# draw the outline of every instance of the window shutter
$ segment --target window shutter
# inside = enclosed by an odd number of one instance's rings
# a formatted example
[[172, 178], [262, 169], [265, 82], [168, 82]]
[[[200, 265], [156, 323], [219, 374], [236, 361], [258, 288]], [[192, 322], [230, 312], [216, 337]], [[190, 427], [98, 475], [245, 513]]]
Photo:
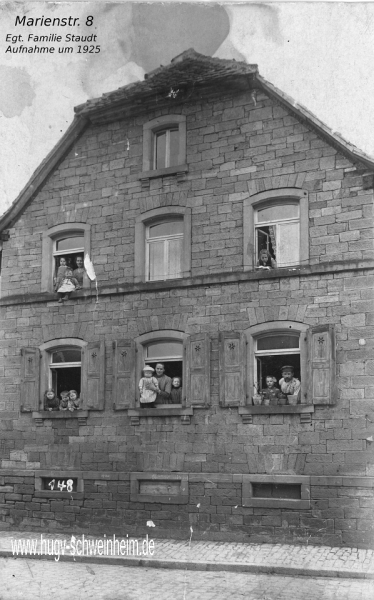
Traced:
[[232, 406], [245, 405], [246, 401], [245, 382], [246, 356], [246, 341], [244, 335], [238, 332], [221, 332], [219, 335], [219, 360], [220, 382], [220, 406]]
[[105, 362], [105, 347], [102, 341], [88, 343], [83, 350], [82, 364], [83, 370], [83, 408], [90, 410], [104, 410], [104, 384]]
[[187, 384], [185, 388], [186, 393], [182, 396], [186, 398], [186, 406], [206, 406], [210, 405], [210, 340], [209, 335], [205, 333], [191, 335], [184, 343], [185, 380]]
[[26, 347], [21, 349], [21, 381], [20, 408], [21, 412], [30, 412], [39, 410], [40, 369], [40, 353], [39, 348], [33, 347]]
[[135, 406], [135, 343], [131, 340], [121, 340], [113, 342], [113, 410], [122, 410], [136, 407]]
[[308, 402], [315, 404], [334, 404], [336, 400], [336, 388], [335, 335], [334, 326], [330, 324], [310, 327], [308, 331]]

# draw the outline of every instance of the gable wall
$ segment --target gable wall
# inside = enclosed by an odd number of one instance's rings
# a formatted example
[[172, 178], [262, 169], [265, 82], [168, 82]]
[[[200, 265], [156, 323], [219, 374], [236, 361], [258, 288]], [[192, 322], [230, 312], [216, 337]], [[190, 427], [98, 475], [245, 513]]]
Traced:
[[11, 242], [5, 245], [3, 256], [2, 295], [39, 292], [41, 272], [41, 237], [46, 228], [65, 222], [88, 222], [92, 227], [92, 258], [101, 282], [131, 282], [134, 275], [134, 219], [141, 212], [164, 205], [189, 206], [192, 210], [192, 275], [240, 270], [243, 265], [243, 200], [248, 197], [248, 182], [260, 180], [269, 190], [270, 178], [280, 178], [275, 187], [302, 187], [309, 191], [309, 216], [310, 230], [309, 251], [311, 264], [372, 257], [372, 192], [362, 190], [362, 177], [352, 170], [352, 164], [306, 127], [264, 95], [259, 95], [256, 107], [248, 94], [243, 94], [236, 99], [193, 104], [171, 110], [187, 114], [187, 160], [189, 171], [186, 181], [178, 184], [173, 177], [151, 180], [150, 190], [142, 190], [138, 177], [142, 169], [142, 124], [160, 113], [153, 112], [149, 116], [92, 128], [84, 134], [53, 174], [11, 231]]

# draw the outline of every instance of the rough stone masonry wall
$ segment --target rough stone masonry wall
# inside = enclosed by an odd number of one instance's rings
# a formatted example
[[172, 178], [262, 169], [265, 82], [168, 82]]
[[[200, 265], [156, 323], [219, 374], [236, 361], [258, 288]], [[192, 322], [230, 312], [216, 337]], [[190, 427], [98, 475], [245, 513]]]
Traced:
[[[374, 372], [372, 274], [352, 268], [347, 270], [271, 279], [260, 277], [237, 283], [228, 282], [222, 274], [215, 284], [149, 291], [128, 290], [119, 294], [100, 293], [98, 305], [94, 297], [80, 298], [59, 307], [55, 302], [26, 302], [2, 307], [1, 336], [1, 447], [0, 513], [3, 527], [113, 529], [124, 526], [140, 528], [151, 517], [161, 535], [168, 533], [188, 537], [190, 523], [200, 535], [239, 539], [310, 539], [322, 543], [369, 544], [372, 500], [373, 452], [368, 437], [373, 434], [372, 415]], [[89, 130], [76, 145], [11, 230], [10, 242], [4, 244], [4, 266], [2, 285], [4, 295], [39, 293], [41, 270], [41, 234], [47, 228], [63, 222], [88, 222], [92, 229], [92, 256], [102, 291], [111, 282], [131, 284], [134, 266], [134, 220], [139, 213], [158, 206], [182, 205], [192, 208], [192, 275], [242, 272], [242, 202], [248, 195], [248, 181], [260, 181], [259, 186], [291, 187], [298, 184], [309, 191], [310, 248], [311, 264], [372, 258], [372, 192], [362, 190], [362, 178], [347, 160], [265, 96], [258, 96], [256, 108], [246, 94], [234, 100], [227, 98], [172, 109], [187, 114], [189, 174], [182, 184], [172, 178], [152, 181], [150, 191], [142, 191], [138, 179], [142, 161], [142, 123], [158, 114]], [[244, 425], [236, 410], [219, 408], [218, 331], [242, 331], [252, 325], [274, 320], [292, 320], [312, 325], [336, 323], [339, 398], [335, 407], [317, 408], [310, 424], [301, 424], [297, 415], [254, 416], [253, 425]], [[211, 408], [196, 410], [188, 427], [172, 417], [142, 419], [139, 427], [132, 427], [126, 414], [114, 415], [111, 406], [112, 341], [170, 327], [171, 315], [174, 328], [187, 333], [207, 332], [211, 333]], [[19, 415], [20, 347], [66, 337], [79, 337], [87, 341], [103, 339], [106, 345], [105, 412], [89, 414], [86, 427], [74, 421], [46, 421], [38, 428], [29, 415]], [[230, 477], [256, 473], [295, 474], [327, 478], [312, 485], [312, 507], [308, 511], [241, 507], [241, 484]], [[189, 473], [189, 501], [186, 506], [130, 502], [128, 473], [141, 471]], [[86, 495], [80, 500], [38, 499], [33, 492], [34, 471], [72, 469], [83, 471]], [[359, 346], [358, 339], [365, 338], [366, 347]]]
[[259, 181], [259, 187], [302, 187], [309, 191], [310, 264], [339, 260], [373, 258], [372, 228], [372, 191], [363, 191], [361, 171], [352, 170], [352, 164], [312, 131], [264, 95], [258, 95], [256, 107], [248, 93], [233, 99], [226, 96], [222, 101], [214, 97], [186, 105], [171, 105], [170, 113], [184, 113], [187, 118], [187, 160], [189, 171], [186, 181], [179, 183], [172, 177], [151, 180], [150, 190], [142, 190], [138, 175], [142, 170], [142, 127], [145, 122], [167, 111], [151, 112], [144, 116], [89, 129], [79, 140], [11, 230], [11, 242], [3, 246], [2, 296], [40, 291], [41, 265], [41, 235], [48, 227], [67, 222], [90, 223], [92, 230], [92, 256], [100, 283], [130, 283], [134, 274], [134, 219], [139, 214], [156, 207], [177, 205], [190, 207], [192, 211], [192, 275], [242, 270], [243, 261], [243, 199], [248, 197], [248, 181]]

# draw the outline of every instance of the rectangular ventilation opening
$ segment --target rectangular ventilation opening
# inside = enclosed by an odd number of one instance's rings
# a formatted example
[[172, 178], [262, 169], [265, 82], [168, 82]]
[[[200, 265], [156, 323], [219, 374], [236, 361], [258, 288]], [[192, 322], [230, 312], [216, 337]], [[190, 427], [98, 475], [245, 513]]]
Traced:
[[169, 496], [174, 495], [176, 496], [181, 493], [181, 481], [161, 481], [139, 480], [139, 493], [149, 495], [162, 495]]
[[293, 499], [301, 499], [301, 484], [289, 484], [267, 483], [252, 483], [252, 494], [253, 498], [270, 498]]

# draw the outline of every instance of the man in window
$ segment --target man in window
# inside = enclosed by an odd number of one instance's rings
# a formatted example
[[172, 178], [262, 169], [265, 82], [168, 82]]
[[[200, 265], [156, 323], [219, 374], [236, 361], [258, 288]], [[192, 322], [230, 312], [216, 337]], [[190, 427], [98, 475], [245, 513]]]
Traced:
[[170, 402], [172, 382], [171, 378], [166, 375], [164, 371], [165, 371], [164, 364], [162, 363], [156, 363], [156, 376], [158, 383], [159, 391], [156, 398], [156, 404], [169, 404]]
[[289, 365], [286, 365], [281, 368], [282, 377], [279, 382], [282, 393], [288, 395], [297, 395], [299, 392], [301, 387], [301, 383], [298, 379], [294, 377], [294, 371], [293, 367]]

